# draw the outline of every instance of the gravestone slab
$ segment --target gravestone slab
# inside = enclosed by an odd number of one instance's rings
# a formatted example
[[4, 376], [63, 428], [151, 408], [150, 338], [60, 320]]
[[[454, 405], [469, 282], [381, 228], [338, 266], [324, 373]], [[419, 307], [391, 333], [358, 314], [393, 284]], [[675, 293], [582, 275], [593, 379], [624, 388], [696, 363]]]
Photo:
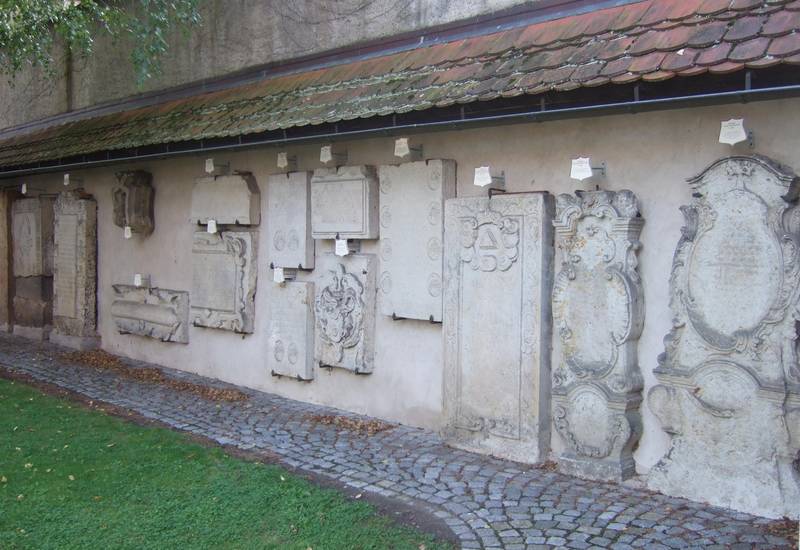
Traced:
[[445, 200], [455, 196], [456, 163], [451, 160], [430, 160], [379, 167], [380, 209], [380, 250], [381, 272], [379, 279], [381, 311], [384, 315], [441, 322], [442, 318], [443, 213]]
[[312, 380], [314, 376], [313, 363], [314, 359], [314, 317], [313, 313], [314, 295], [314, 284], [310, 282], [288, 282], [283, 284], [273, 286], [270, 290], [270, 312], [271, 316], [267, 355], [267, 370], [274, 376], [282, 376], [305, 380]]
[[566, 473], [585, 478], [618, 482], [636, 475], [632, 451], [641, 434], [641, 418], [639, 412], [643, 382], [637, 359], [637, 346], [644, 319], [643, 297], [637, 265], [638, 238], [643, 225], [635, 195], [628, 190], [579, 192], [575, 195], [561, 194], [556, 199], [556, 245], [561, 266], [554, 282], [552, 300], [554, 326], [553, 349], [554, 353], [552, 387], [554, 425], [567, 447], [558, 460], [560, 469]]
[[53, 199], [48, 197], [18, 199], [12, 203], [12, 243], [14, 277], [43, 276], [52, 276], [53, 238]]
[[665, 349], [654, 372], [659, 383], [648, 393], [648, 404], [672, 439], [669, 453], [649, 472], [649, 486], [662, 492], [770, 517], [799, 516], [800, 478], [796, 461], [800, 448], [798, 424], [800, 417], [800, 373], [796, 346], [800, 280], [800, 210], [795, 206], [800, 192], [800, 181], [793, 173], [764, 157], [735, 156], [719, 160], [689, 182], [694, 192], [691, 204], [681, 208], [686, 221], [675, 253], [670, 280], [670, 305], [674, 317], [672, 329], [665, 338]]
[[204, 231], [194, 232], [192, 254], [193, 278], [191, 297], [191, 316], [193, 325], [232, 331], [240, 333], [252, 333], [254, 329], [254, 318], [255, 310], [254, 301], [257, 280], [256, 235], [250, 232], [225, 232], [210, 234]]
[[311, 237], [310, 183], [311, 172], [291, 172], [293, 173], [273, 175], [269, 177], [268, 218], [271, 236], [269, 262], [276, 267], [308, 269], [314, 269], [315, 242]]
[[322, 276], [316, 285], [314, 308], [316, 317], [315, 338], [315, 360], [321, 368], [334, 367], [346, 369], [358, 374], [372, 373], [374, 366], [374, 338], [376, 286], [376, 260], [373, 254], [355, 254], [340, 258], [332, 254], [320, 256], [318, 268]]
[[333, 239], [338, 237], [342, 239], [375, 239], [379, 236], [378, 217], [378, 182], [374, 166], [344, 166], [337, 168], [324, 168], [315, 170], [311, 183], [311, 215], [312, 235], [313, 239]]
[[130, 285], [118, 284], [113, 286], [114, 296], [111, 309], [111, 314], [119, 332], [123, 334], [131, 334], [149, 337], [166, 342], [189, 343], [189, 292], [148, 287], [138, 287]]
[[191, 219], [192, 223], [206, 224], [211, 219], [220, 224], [258, 225], [260, 221], [260, 193], [254, 178], [249, 174], [242, 173], [233, 175], [201, 177], [197, 179], [192, 192]]
[[15, 292], [13, 303], [15, 327], [20, 326], [35, 328], [49, 327], [52, 323], [53, 281], [51, 277], [39, 276], [35, 277], [15, 277]]
[[73, 191], [59, 193], [54, 206], [55, 234], [54, 238], [53, 319], [54, 329], [50, 339], [63, 345], [85, 349], [97, 346], [96, 321], [97, 224], [96, 219], [97, 204], [92, 198], [83, 196]]
[[523, 195], [454, 199], [445, 202], [444, 326], [444, 402], [446, 422], [444, 436], [455, 446], [529, 463], [546, 460], [550, 438], [550, 295], [552, 283], [552, 196], [545, 193]]
[[130, 227], [132, 233], [147, 236], [154, 231], [154, 205], [155, 191], [152, 185], [152, 175], [144, 171], [138, 170], [116, 173], [121, 186], [116, 188], [112, 192], [113, 204], [114, 224], [121, 228]]

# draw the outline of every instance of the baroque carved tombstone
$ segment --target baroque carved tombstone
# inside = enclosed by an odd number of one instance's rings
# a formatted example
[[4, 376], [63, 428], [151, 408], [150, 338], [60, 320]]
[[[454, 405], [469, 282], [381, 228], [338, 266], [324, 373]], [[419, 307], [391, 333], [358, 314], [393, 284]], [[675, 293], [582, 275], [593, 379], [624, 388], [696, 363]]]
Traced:
[[211, 234], [204, 231], [198, 231], [193, 234], [192, 262], [193, 272], [191, 298], [191, 317], [194, 325], [231, 331], [241, 333], [252, 333], [254, 329], [255, 297], [257, 278], [256, 249], [256, 234], [244, 231], [237, 232], [227, 231]]
[[132, 334], [149, 337], [166, 342], [189, 343], [189, 292], [147, 287], [138, 287], [131, 285], [117, 284], [113, 285], [114, 297], [111, 309], [111, 314], [120, 334]]
[[269, 263], [276, 267], [300, 269], [314, 269], [315, 243], [311, 236], [310, 182], [311, 172], [294, 172], [286, 174], [271, 175], [268, 180], [269, 212], [268, 222], [270, 226], [271, 237]]
[[207, 224], [209, 220], [213, 220], [219, 225], [258, 225], [260, 221], [260, 192], [254, 178], [249, 173], [238, 173], [233, 175], [201, 177], [196, 180], [192, 193], [191, 214], [191, 223]]
[[313, 306], [314, 302], [314, 284], [310, 282], [288, 282], [280, 285], [276, 285], [270, 289], [270, 312], [271, 316], [267, 356], [267, 370], [274, 376], [284, 376], [304, 380], [312, 380], [314, 375], [313, 366], [314, 324]]
[[430, 160], [379, 167], [380, 211], [380, 249], [381, 271], [378, 282], [381, 295], [381, 310], [384, 315], [441, 322], [442, 318], [443, 214], [445, 200], [455, 196], [456, 164], [451, 160]]
[[552, 281], [553, 198], [545, 192], [524, 195], [453, 199], [445, 203], [444, 327], [444, 403], [446, 419], [445, 437], [454, 445], [527, 463], [535, 463], [546, 459], [550, 437], [550, 296]]
[[314, 239], [375, 239], [379, 236], [378, 217], [378, 185], [376, 172], [374, 166], [344, 166], [337, 168], [323, 168], [315, 170], [311, 183], [311, 213], [312, 235]]
[[798, 295], [800, 291], [800, 210], [795, 206], [800, 190], [800, 182], [795, 175], [765, 157], [729, 157], [716, 162], [689, 182], [694, 190], [692, 204], [681, 208], [686, 221], [674, 256], [670, 284], [670, 304], [674, 319], [655, 373], [660, 384], [649, 390], [648, 404], [672, 439], [670, 452], [649, 472], [649, 485], [656, 490], [771, 517], [800, 514], [800, 474], [797, 460], [800, 449], [800, 378], [797, 349]]
[[626, 190], [579, 192], [575, 195], [562, 194], [557, 197], [555, 227], [561, 267], [554, 281], [552, 302], [554, 323], [554, 352], [552, 388], [554, 425], [567, 447], [559, 459], [559, 467], [567, 473], [591, 479], [621, 481], [636, 474], [632, 451], [641, 434], [641, 421], [639, 410], [643, 380], [638, 365], [637, 346], [644, 318], [642, 289], [637, 267], [638, 238], [643, 224], [634, 193]]
[[322, 276], [316, 287], [314, 307], [316, 318], [315, 341], [315, 360], [321, 368], [334, 367], [346, 369], [358, 374], [367, 374], [373, 372], [376, 286], [376, 261], [374, 255], [356, 254], [341, 258], [328, 253], [320, 258]]
[[95, 348], [99, 344], [96, 331], [97, 247], [97, 205], [94, 199], [74, 191], [67, 191], [59, 194], [54, 206], [54, 296], [53, 319], [54, 330], [49, 338], [54, 342], [79, 349]]
[[121, 185], [112, 191], [114, 224], [121, 228], [130, 227], [132, 233], [147, 236], [154, 231], [154, 199], [155, 191], [152, 185], [152, 175], [148, 172], [137, 170], [117, 173], [117, 177]]

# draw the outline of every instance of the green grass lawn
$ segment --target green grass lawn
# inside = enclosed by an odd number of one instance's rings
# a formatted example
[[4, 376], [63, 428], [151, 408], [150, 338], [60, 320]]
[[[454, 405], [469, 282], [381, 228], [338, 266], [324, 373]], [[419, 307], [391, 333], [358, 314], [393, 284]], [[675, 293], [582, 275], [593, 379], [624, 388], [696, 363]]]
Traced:
[[0, 380], [0, 548], [287, 548], [323, 550], [339, 548], [448, 548], [447, 544], [435, 542], [427, 535], [397, 526], [377, 514], [369, 504], [346, 497], [333, 490], [320, 488], [277, 467], [228, 457], [222, 450], [198, 445], [181, 434], [157, 427], [142, 427], [42, 393], [23, 384]]

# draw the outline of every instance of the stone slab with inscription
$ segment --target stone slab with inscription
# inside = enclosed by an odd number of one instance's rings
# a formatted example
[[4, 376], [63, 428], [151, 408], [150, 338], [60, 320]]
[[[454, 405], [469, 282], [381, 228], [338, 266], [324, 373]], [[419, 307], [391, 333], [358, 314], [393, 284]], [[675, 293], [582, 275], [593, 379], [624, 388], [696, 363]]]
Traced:
[[380, 209], [380, 253], [381, 271], [378, 282], [380, 297], [381, 311], [384, 315], [441, 322], [442, 318], [443, 214], [445, 200], [455, 196], [456, 163], [451, 160], [429, 160], [379, 167]]
[[314, 379], [314, 316], [313, 312], [314, 298], [314, 283], [295, 281], [270, 287], [270, 323], [267, 356], [267, 371], [274, 376], [283, 376], [307, 381]]
[[13, 299], [14, 321], [16, 326], [35, 327], [40, 328], [52, 325], [53, 281], [52, 277], [37, 276], [35, 277], [15, 277], [15, 293]]
[[49, 197], [27, 198], [17, 200], [12, 203], [12, 241], [13, 271], [15, 277], [42, 276], [52, 276], [53, 238], [53, 199]]
[[311, 236], [310, 180], [311, 182], [311, 172], [294, 172], [286, 174], [271, 175], [268, 180], [268, 220], [271, 236], [268, 262], [276, 267], [308, 269], [314, 269], [315, 244]]
[[337, 168], [323, 168], [315, 170], [311, 183], [311, 217], [312, 235], [314, 239], [333, 239], [338, 237], [342, 239], [377, 239], [379, 234], [378, 205], [378, 184], [376, 171], [373, 166], [345, 166]]
[[242, 173], [233, 175], [201, 177], [196, 180], [192, 193], [191, 206], [191, 223], [207, 224], [209, 220], [214, 220], [217, 224], [246, 225], [258, 225], [260, 221], [260, 192], [254, 178], [250, 174]]
[[445, 202], [444, 322], [444, 403], [446, 423], [444, 434], [451, 445], [528, 463], [546, 461], [550, 439], [550, 295], [552, 283], [553, 197], [545, 192], [523, 195], [452, 199]]
[[257, 279], [257, 239], [255, 233], [243, 231], [236, 232], [230, 231], [211, 234], [204, 231], [197, 231], [193, 235], [192, 264], [191, 318], [194, 325], [231, 331], [241, 333], [253, 333], [255, 309], [254, 302]]
[[356, 254], [340, 257], [328, 253], [318, 258], [317, 270], [320, 274], [320, 280], [316, 283], [314, 309], [316, 318], [315, 333], [315, 362], [322, 368], [342, 368], [358, 374], [372, 373], [374, 366], [374, 347], [376, 284], [377, 261], [373, 254]]
[[139, 234], [145, 236], [150, 235], [154, 229], [154, 208], [155, 190], [152, 185], [152, 175], [145, 171], [137, 170], [117, 173], [120, 186], [112, 191], [113, 204], [114, 224], [121, 228], [129, 227], [132, 234]]
[[149, 337], [166, 342], [189, 343], [189, 292], [147, 287], [137, 287], [132, 285], [116, 284], [113, 287], [114, 297], [111, 308], [111, 315], [120, 334], [131, 334]]
[[685, 218], [670, 274], [670, 304], [673, 315], [673, 328], [665, 338], [665, 349], [654, 372], [659, 383], [648, 392], [648, 404], [671, 439], [670, 451], [649, 471], [648, 484], [654, 490], [769, 517], [799, 517], [800, 483], [796, 461], [800, 451], [800, 374], [797, 351], [797, 324], [800, 301], [800, 210], [796, 205], [800, 191], [800, 181], [791, 171], [764, 157], [735, 156], [718, 160], [689, 182], [693, 190], [692, 203], [681, 208]]

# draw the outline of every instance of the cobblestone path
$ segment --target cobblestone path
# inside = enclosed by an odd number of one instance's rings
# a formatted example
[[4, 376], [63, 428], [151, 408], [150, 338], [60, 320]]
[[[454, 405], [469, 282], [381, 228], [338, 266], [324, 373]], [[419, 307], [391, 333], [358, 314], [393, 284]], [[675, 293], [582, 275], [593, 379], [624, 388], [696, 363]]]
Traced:
[[[310, 417], [331, 414], [364, 419], [352, 414], [241, 388], [251, 398], [241, 402], [213, 402], [161, 385], [135, 381], [110, 372], [67, 362], [60, 355], [66, 349], [0, 334], [0, 366], [128, 410], [178, 429], [246, 450], [269, 452], [285, 465], [334, 480], [363, 492], [374, 492], [431, 513], [443, 520], [459, 538], [463, 548], [496, 548], [519, 549], [563, 547], [568, 548], [768, 548], [791, 547], [789, 540], [768, 534], [769, 520], [622, 485], [591, 482], [447, 447], [435, 433], [400, 425], [370, 436], [319, 423]], [[163, 368], [169, 377], [213, 386], [231, 387], [205, 378]], [[153, 365], [126, 360], [125, 364], [133, 368]]]

